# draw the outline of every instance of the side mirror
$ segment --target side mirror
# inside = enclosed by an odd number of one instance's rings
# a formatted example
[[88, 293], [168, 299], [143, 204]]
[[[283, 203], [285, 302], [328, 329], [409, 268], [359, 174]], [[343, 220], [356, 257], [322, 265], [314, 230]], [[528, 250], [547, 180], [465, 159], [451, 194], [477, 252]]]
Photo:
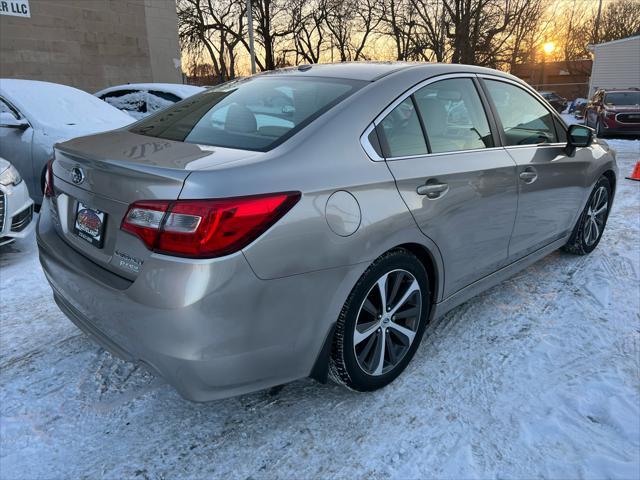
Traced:
[[569, 128], [568, 133], [567, 152], [570, 156], [574, 153], [576, 148], [581, 147], [587, 147], [591, 145], [593, 141], [594, 130], [592, 128], [582, 125], [573, 124]]
[[23, 119], [18, 119], [14, 117], [11, 113], [7, 112], [0, 112], [0, 128], [10, 128], [22, 130], [26, 130], [30, 126], [27, 120]]

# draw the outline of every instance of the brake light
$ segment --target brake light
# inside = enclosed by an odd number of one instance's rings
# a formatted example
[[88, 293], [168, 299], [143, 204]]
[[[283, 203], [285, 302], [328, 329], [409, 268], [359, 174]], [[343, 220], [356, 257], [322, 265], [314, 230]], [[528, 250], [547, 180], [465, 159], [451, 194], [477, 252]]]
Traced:
[[45, 174], [44, 190], [43, 192], [45, 197], [53, 197], [54, 193], [53, 182], [54, 180], [52, 168], [54, 158], [51, 158], [48, 162], [46, 167]]
[[240, 250], [253, 241], [286, 214], [300, 200], [301, 192], [285, 192], [281, 193], [221, 199], [162, 201], [140, 201], [130, 205], [121, 225], [121, 229], [138, 236], [148, 248], [159, 253], [196, 258], [211, 258], [227, 255]]

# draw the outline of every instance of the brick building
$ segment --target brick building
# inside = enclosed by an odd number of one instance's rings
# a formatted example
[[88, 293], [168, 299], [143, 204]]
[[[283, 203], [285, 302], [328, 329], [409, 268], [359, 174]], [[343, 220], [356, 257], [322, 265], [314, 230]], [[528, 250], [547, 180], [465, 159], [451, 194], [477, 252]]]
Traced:
[[181, 83], [182, 75], [179, 66], [179, 51], [175, 0], [2, 0], [0, 4], [0, 77], [21, 78], [50, 81], [74, 86], [92, 92], [111, 85], [138, 82], [164, 82]]
[[539, 91], [553, 91], [566, 98], [571, 100], [579, 97], [587, 98], [589, 89], [589, 79], [592, 67], [592, 60], [586, 58], [585, 60], [549, 62], [541, 63], [528, 63], [515, 65], [511, 72], [514, 75], [524, 80]]

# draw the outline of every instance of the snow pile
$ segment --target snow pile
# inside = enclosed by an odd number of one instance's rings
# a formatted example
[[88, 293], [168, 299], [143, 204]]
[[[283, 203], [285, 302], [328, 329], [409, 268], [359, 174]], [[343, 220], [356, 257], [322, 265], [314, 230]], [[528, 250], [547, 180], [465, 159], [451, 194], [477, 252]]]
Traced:
[[336, 386], [304, 380], [273, 390], [206, 404], [189, 404], [157, 378], [104, 352], [71, 324], [56, 307], [39, 266], [34, 238], [0, 250], [0, 477], [5, 478], [276, 478], [483, 478], [639, 478], [640, 463], [640, 183], [624, 179], [640, 156], [640, 141], [608, 140], [618, 152], [620, 175], [614, 207], [600, 245], [591, 255], [582, 257], [555, 252], [509, 280], [458, 307], [429, 328], [408, 370], [385, 390], [369, 394], [357, 394]]

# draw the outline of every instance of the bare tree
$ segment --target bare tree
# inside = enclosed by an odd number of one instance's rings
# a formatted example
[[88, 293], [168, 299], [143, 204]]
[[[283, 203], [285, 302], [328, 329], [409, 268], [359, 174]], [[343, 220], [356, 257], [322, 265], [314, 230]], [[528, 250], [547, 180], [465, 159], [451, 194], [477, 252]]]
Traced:
[[418, 16], [416, 9], [410, 0], [387, 0], [382, 2], [383, 10], [384, 34], [393, 40], [396, 52], [396, 60], [403, 61], [414, 59], [417, 55], [417, 50], [421, 50], [422, 42], [417, 39], [419, 34], [416, 20]]
[[[339, 61], [362, 60], [372, 56], [379, 39], [389, 39], [381, 45], [393, 47], [394, 52], [385, 52], [384, 57], [400, 60], [419, 60], [473, 64], [501, 68], [512, 67], [518, 63], [535, 61], [546, 38], [553, 40], [560, 46], [549, 58], [564, 59], [571, 69], [571, 60], [588, 57], [587, 44], [596, 37], [606, 41], [640, 32], [640, 3], [636, 0], [615, 0], [604, 7], [598, 32], [593, 36], [594, 3], [573, 0], [252, 0], [256, 44], [256, 62], [259, 70], [268, 70], [291, 64], [303, 63], [317, 63], [337, 51]], [[183, 49], [201, 62], [205, 58], [211, 62], [214, 74], [221, 81], [235, 76], [238, 55], [249, 51], [246, 18], [246, 0], [177, 0], [180, 38]]]
[[340, 61], [355, 61], [366, 58], [363, 50], [381, 22], [381, 13], [376, 0], [327, 0], [326, 6], [327, 10], [325, 24], [330, 36], [332, 47], [335, 46], [338, 52]]
[[607, 5], [604, 10], [599, 28], [598, 37], [599, 41], [604, 42], [619, 39], [638, 34], [640, 34], [640, 3], [636, 0], [618, 0]]
[[519, 21], [514, 26], [511, 33], [511, 37], [504, 53], [508, 58], [509, 69], [512, 70], [517, 63], [535, 62], [535, 55], [532, 55], [536, 48], [541, 42], [542, 36], [541, 32], [544, 28], [544, 23], [543, 14], [548, 5], [548, 0], [527, 2], [522, 7], [523, 11]]
[[418, 18], [417, 22], [418, 30], [416, 37], [416, 52], [420, 52], [421, 58], [430, 61], [443, 62], [447, 60], [450, 50], [445, 37], [445, 23], [444, 8], [442, 0], [410, 0], [412, 6]]
[[241, 0], [219, 0], [215, 2], [211, 0], [178, 0], [177, 7], [179, 34], [182, 47], [194, 57], [199, 57], [206, 53], [212, 63], [214, 73], [220, 82], [235, 76], [235, 68], [237, 52], [236, 48], [245, 33], [244, 20], [246, 11]]
[[257, 42], [261, 48], [263, 56], [263, 61], [256, 61], [261, 70], [271, 70], [286, 65], [287, 45], [296, 30], [295, 20], [297, 16], [295, 14], [301, 7], [303, 0], [252, 0], [252, 7], [256, 37]]
[[297, 64], [301, 60], [307, 63], [319, 63], [322, 52], [326, 49], [327, 35], [325, 23], [327, 19], [327, 0], [313, 0], [310, 2], [300, 6], [293, 12], [294, 18], [294, 32], [293, 36], [294, 48]]
[[504, 60], [500, 55], [506, 48], [510, 39], [525, 17], [526, 7], [530, 4], [541, 0], [443, 0], [443, 6], [445, 13], [445, 25], [447, 36], [451, 43], [452, 49], [451, 62], [456, 63], [464, 63], [498, 67]]

